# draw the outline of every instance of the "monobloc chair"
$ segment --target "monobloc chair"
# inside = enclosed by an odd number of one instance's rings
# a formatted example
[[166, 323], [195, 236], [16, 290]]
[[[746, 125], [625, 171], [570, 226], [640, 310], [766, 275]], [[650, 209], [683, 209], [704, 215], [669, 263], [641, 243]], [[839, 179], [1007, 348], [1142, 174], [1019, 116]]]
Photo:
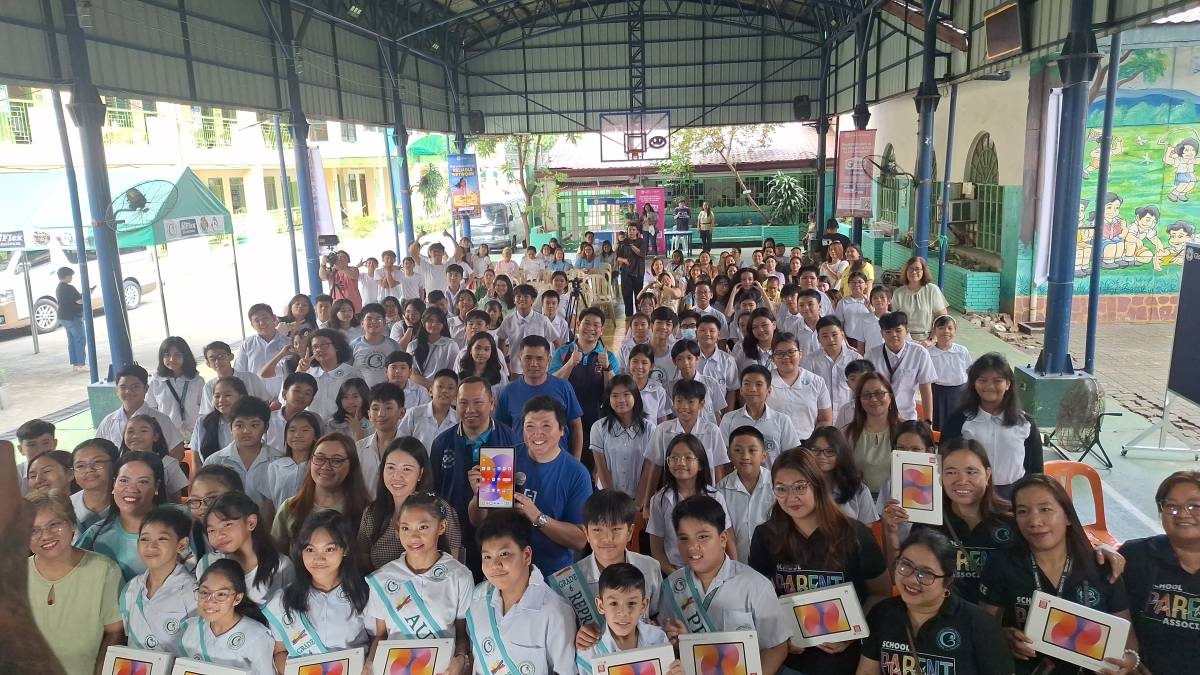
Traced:
[[1096, 521], [1092, 524], [1084, 524], [1084, 531], [1093, 545], [1106, 544], [1115, 548], [1120, 544], [1107, 530], [1104, 507], [1103, 490], [1099, 473], [1087, 463], [1072, 461], [1049, 461], [1044, 464], [1044, 472], [1063, 485], [1068, 495], [1074, 502], [1073, 483], [1075, 478], [1082, 477], [1088, 482], [1092, 495]]

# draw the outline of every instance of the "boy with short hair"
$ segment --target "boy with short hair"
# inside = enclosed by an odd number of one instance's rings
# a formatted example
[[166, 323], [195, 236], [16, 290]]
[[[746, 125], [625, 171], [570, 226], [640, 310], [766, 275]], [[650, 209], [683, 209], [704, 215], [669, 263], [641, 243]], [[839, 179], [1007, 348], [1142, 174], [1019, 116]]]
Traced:
[[705, 387], [705, 401], [700, 413], [701, 419], [719, 425], [726, 406], [726, 394], [723, 381], [704, 375], [698, 371], [700, 348], [697, 342], [691, 339], [680, 339], [671, 348], [672, 360], [676, 370], [676, 377], [668, 386], [673, 392], [675, 383], [687, 380], [700, 381]]
[[285, 432], [287, 423], [299, 412], [307, 409], [315, 397], [318, 387], [316, 379], [311, 375], [305, 372], [298, 371], [289, 374], [284, 380], [282, 394], [283, 404], [279, 409], [272, 412], [264, 442], [268, 446], [283, 451], [286, 445]]
[[[845, 378], [848, 386], [852, 393], [857, 391], [858, 383], [863, 374], [876, 372], [873, 362], [863, 358], [859, 358], [846, 365], [844, 369]], [[839, 410], [835, 411], [835, 426], [843, 428], [854, 420], [855, 408], [854, 395]]]
[[679, 549], [687, 566], [675, 571], [665, 580], [659, 606], [660, 623], [669, 637], [675, 639], [682, 633], [756, 630], [763, 673], [777, 673], [788, 653], [788, 644], [792, 633], [789, 622], [777, 598], [772, 582], [744, 563], [732, 560], [725, 553], [728, 535], [725, 531], [726, 514], [717, 500], [708, 496], [696, 495], [682, 500], [672, 511], [672, 522], [678, 534]]
[[332, 309], [333, 299], [331, 295], [327, 294], [320, 294], [315, 298], [314, 305], [316, 316], [318, 329], [327, 328], [332, 316]]
[[924, 420], [931, 420], [933, 415], [932, 383], [937, 379], [937, 373], [927, 350], [922, 346], [909, 340], [908, 319], [906, 312], [896, 311], [880, 317], [879, 323], [883, 344], [871, 349], [866, 356], [875, 367], [876, 371], [887, 374], [891, 383], [900, 420], [917, 420], [916, 399], [920, 398]]
[[648, 608], [656, 608], [662, 577], [661, 565], [655, 558], [626, 550], [633, 536], [637, 512], [633, 497], [614, 489], [603, 489], [594, 493], [583, 505], [582, 514], [586, 537], [593, 553], [547, 577], [547, 584], [573, 607], [579, 625], [602, 627], [604, 623], [603, 612], [597, 602], [599, 597], [597, 585], [605, 570], [616, 565], [629, 564], [643, 575], [642, 590], [652, 601]]
[[203, 347], [203, 354], [205, 362], [217, 375], [206, 382], [203, 390], [199, 412], [202, 417], [213, 410], [213, 392], [219, 379], [229, 377], [235, 377], [241, 381], [246, 388], [248, 394], [269, 402], [274, 397], [260, 376], [253, 372], [239, 371], [233, 366], [234, 359], [231, 347], [223, 341], [213, 341]]
[[650, 320], [648, 314], [636, 313], [630, 318], [629, 329], [618, 350], [617, 357], [620, 368], [624, 371], [628, 370], [630, 352], [636, 345], [649, 343], [650, 337]]
[[823, 315], [821, 308], [821, 298], [824, 297], [818, 289], [805, 289], [798, 292], [797, 303], [799, 321], [793, 324], [793, 331], [797, 340], [797, 345], [804, 356], [821, 350], [817, 332], [817, 324]]
[[452, 369], [440, 369], [431, 378], [432, 385], [431, 390], [432, 397], [430, 402], [409, 407], [400, 420], [395, 434], [402, 436], [411, 436], [417, 438], [427, 448], [431, 447], [433, 440], [444, 431], [454, 428], [460, 422], [453, 405], [456, 397], [459, 378]]
[[445, 247], [441, 242], [435, 242], [429, 248], [429, 253], [428, 257], [421, 255], [420, 251], [421, 247], [420, 243], [414, 239], [409, 248], [409, 254], [415, 262], [416, 271], [423, 277], [422, 285], [426, 293], [436, 290], [446, 290], [448, 283], [448, 274], [447, 270], [448, 264]]
[[712, 315], [701, 315], [698, 321], [696, 339], [701, 351], [697, 368], [699, 372], [716, 380], [724, 385], [727, 411], [732, 409], [736, 406], [737, 391], [740, 385], [736, 359], [727, 351], [720, 349], [718, 345], [723, 319]]
[[654, 309], [650, 315], [650, 338], [648, 343], [653, 350], [654, 358], [654, 368], [652, 377], [666, 385], [676, 379], [677, 371], [673, 361], [671, 350], [675, 340], [674, 336], [679, 322], [677, 313], [670, 308], [661, 306]]
[[473, 670], [474, 675], [492, 675], [501, 671], [513, 675], [566, 675], [575, 671], [574, 614], [569, 605], [546, 585], [541, 572], [532, 567], [533, 551], [530, 545], [531, 529], [528, 521], [513, 509], [492, 513], [479, 527], [476, 537], [482, 553], [482, 570], [486, 579], [474, 589], [465, 619], [474, 651]]
[[651, 497], [658, 488], [670, 441], [679, 433], [688, 433], [697, 437], [705, 448], [714, 479], [723, 478], [730, 470], [730, 461], [725, 440], [716, 424], [700, 419], [700, 412], [704, 404], [706, 395], [705, 384], [695, 380], [682, 380], [675, 383], [672, 392], [672, 403], [677, 417], [657, 425], [645, 451], [641, 478], [638, 485], [637, 499], [641, 510], [648, 510]]
[[[429, 307], [436, 307], [440, 309], [448, 316], [451, 314], [450, 307], [450, 302], [448, 297], [445, 292], [436, 289], [427, 292], [427, 303]], [[448, 332], [449, 328], [447, 325], [446, 329]]]
[[431, 401], [431, 393], [411, 379], [414, 358], [412, 354], [400, 349], [389, 354], [385, 360], [385, 373], [387, 381], [400, 387], [404, 394], [404, 402], [409, 406], [417, 406]]
[[722, 338], [726, 340], [731, 345], [743, 339], [743, 332], [739, 326], [738, 319], [743, 316], [749, 316], [759, 305], [757, 297], [752, 294], [748, 297], [742, 297], [737, 303], [735, 307], [736, 310], [729, 316], [722, 333]]
[[181, 644], [183, 619], [196, 611], [197, 603], [195, 595], [196, 578], [182, 562], [189, 554], [192, 520], [185, 512], [172, 505], [162, 505], [153, 509], [143, 518], [138, 532], [137, 552], [146, 569], [128, 582], [119, 597], [119, 605], [128, 642], [131, 647], [185, 656]]
[[354, 365], [369, 387], [387, 381], [384, 362], [388, 354], [400, 349], [399, 344], [386, 335], [386, 311], [380, 303], [368, 303], [363, 308], [360, 315], [363, 334], [350, 342], [354, 357]]
[[820, 314], [824, 315], [832, 313], [833, 309], [832, 303], [826, 295], [820, 291], [820, 279], [819, 268], [814, 265], [805, 265], [801, 267], [798, 279], [801, 290], [814, 290], [819, 293], [820, 303]]
[[549, 319], [541, 313], [533, 311], [533, 305], [537, 297], [537, 290], [530, 284], [519, 284], [514, 291], [515, 310], [505, 317], [497, 331], [501, 350], [506, 355], [512, 379], [515, 379], [524, 373], [520, 358], [520, 346], [523, 339], [530, 335], [540, 335], [550, 343], [554, 340], [555, 330]]
[[781, 305], [778, 309], [777, 316], [777, 329], [781, 332], [790, 332], [796, 334], [803, 323], [799, 313], [799, 297], [801, 290], [798, 285], [790, 283], [783, 286], [780, 295]]
[[176, 424], [167, 415], [148, 405], [147, 400], [149, 374], [141, 365], [129, 364], [115, 374], [117, 396], [122, 406], [106, 416], [97, 427], [96, 437], [105, 438], [120, 447], [124, 439], [124, 432], [129, 419], [140, 414], [152, 416], [159, 423], [170, 454], [178, 459], [182, 457], [183, 441]]
[[268, 491], [267, 468], [270, 463], [284, 455], [280, 451], [264, 444], [263, 440], [270, 418], [269, 406], [262, 400], [247, 396], [238, 401], [231, 412], [231, 428], [234, 442], [210, 456], [203, 463], [229, 466], [237, 472], [243, 483], [243, 492], [254, 500], [264, 511], [262, 522], [272, 522], [273, 516]]
[[832, 410], [838, 412], [848, 402], [854, 399], [853, 393], [846, 381], [844, 372], [846, 367], [853, 361], [861, 358], [861, 355], [847, 344], [841, 321], [834, 315], [820, 317], [816, 325], [817, 339], [820, 348], [804, 354], [801, 361], [801, 367], [818, 375], [826, 382], [830, 394]]
[[54, 424], [41, 419], [33, 419], [25, 422], [19, 426], [16, 432], [18, 443], [18, 450], [25, 460], [17, 465], [18, 484], [22, 495], [27, 494], [27, 472], [29, 464], [34, 460], [42, 455], [57, 449], [56, 428]]
[[444, 291], [448, 298], [455, 298], [459, 292], [467, 289], [465, 282], [465, 274], [463, 266], [457, 263], [452, 263], [446, 266], [446, 275], [447, 283]]
[[[669, 645], [669, 640], [665, 632], [657, 626], [642, 620], [649, 608], [657, 607], [657, 597], [652, 600], [647, 590], [647, 581], [642, 570], [630, 563], [616, 563], [604, 569], [598, 579], [598, 596], [597, 611], [604, 617], [604, 629], [598, 640], [590, 647], [580, 649], [577, 656], [578, 675], [592, 675], [591, 660], [597, 656], [660, 645]], [[683, 671], [679, 659], [674, 659], [668, 668], [665, 675], [682, 675]], [[588, 643], [595, 638], [588, 633], [586, 637]]]
[[554, 331], [553, 337], [550, 341], [554, 349], [559, 348], [569, 340], [569, 328], [560, 308], [561, 297], [559, 293], [551, 288], [542, 293], [540, 313], [549, 319]]
[[406, 301], [411, 300], [422, 300], [425, 296], [424, 276], [417, 271], [415, 258], [406, 255], [402, 262], [402, 268], [395, 273], [396, 288], [399, 292], [399, 297]]
[[[753, 426], [764, 436], [768, 466], [783, 451], [800, 445], [803, 441], [790, 417], [783, 413], [770, 407], [767, 402], [771, 392], [772, 375], [769, 369], [759, 364], [750, 364], [741, 371], [741, 392], [744, 406], [728, 413], [721, 419], [720, 428], [722, 438], [727, 438], [742, 426]], [[730, 459], [736, 463], [731, 453]]]
[[[758, 427], [747, 424], [735, 428], [729, 434], [729, 453], [735, 471], [719, 481], [716, 486], [728, 509], [728, 518], [734, 531], [738, 560], [748, 560], [752, 538], [756, 528], [767, 521], [775, 501], [769, 466], [767, 438]], [[790, 449], [797, 446], [789, 446], [783, 449]]]
[[295, 328], [291, 325], [286, 326], [286, 331], [277, 330], [280, 322], [269, 304], [257, 302], [248, 309], [247, 316], [255, 333], [244, 340], [238, 353], [232, 362], [233, 371], [239, 372], [260, 373], [263, 367], [285, 348], [290, 345], [290, 336], [286, 334]]
[[722, 327], [725, 321], [725, 317], [723, 313], [711, 304], [713, 297], [712, 283], [707, 278], [703, 277], [693, 285], [693, 297], [695, 301], [694, 311], [701, 316], [712, 316], [717, 318]]
[[400, 420], [404, 417], [406, 396], [402, 388], [390, 382], [385, 382], [373, 386], [370, 391], [370, 404], [367, 411], [368, 419], [375, 429], [374, 433], [357, 442], [357, 450], [361, 472], [368, 491], [374, 499], [383, 454], [391, 443], [398, 435], [398, 427]]

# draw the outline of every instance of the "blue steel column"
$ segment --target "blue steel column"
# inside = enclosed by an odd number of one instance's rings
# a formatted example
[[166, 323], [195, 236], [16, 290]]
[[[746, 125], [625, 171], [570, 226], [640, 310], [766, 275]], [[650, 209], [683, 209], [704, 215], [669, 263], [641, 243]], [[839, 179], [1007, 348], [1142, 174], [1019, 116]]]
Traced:
[[1094, 374], [1098, 319], [1100, 275], [1103, 243], [1104, 199], [1108, 189], [1108, 185], [1116, 93], [1119, 86], [1119, 63], [1122, 41], [1121, 33], [1112, 34], [1109, 55], [1109, 70], [1107, 76], [1102, 135], [1100, 142], [1100, 157], [1098, 171], [1097, 193], [1091, 257], [1091, 267], [1085, 347], [1085, 371]]
[[[827, 136], [829, 128], [828, 109], [828, 78], [832, 47], [828, 39], [821, 46], [818, 95], [817, 116], [815, 128], [817, 135], [816, 180], [815, 211], [816, 216], [814, 225], [819, 239], [824, 230], [824, 225], [827, 215], [826, 183], [827, 147]], [[812, 239], [813, 232], [807, 232], [806, 237]]]
[[[403, 222], [404, 247], [398, 252], [402, 259], [408, 246], [415, 240], [412, 195], [407, 154], [407, 147], [409, 139], [400, 92], [398, 75], [392, 70], [392, 99], [394, 119], [394, 139], [398, 155], [399, 169], [396, 179]], [[391, 50], [389, 65], [399, 63], [397, 51]], [[389, 176], [392, 169], [389, 165]]]
[[[451, 93], [453, 122], [455, 134], [455, 146], [459, 154], [465, 154], [467, 142], [462, 127], [461, 103], [457, 83], [457, 72], [448, 64], [445, 68], [445, 76]], [[470, 217], [464, 216], [461, 219], [461, 236], [465, 238], [471, 238]], [[452, 222], [455, 217], [452, 212]]]
[[[855, 44], [858, 52], [857, 57], [857, 75], [855, 95], [855, 104], [852, 115], [856, 130], [866, 130], [871, 116], [869, 107], [866, 101], [867, 91], [869, 45], [870, 34], [874, 21], [875, 14], [872, 12], [860, 20], [855, 29]], [[857, 244], [861, 244], [863, 231], [864, 220], [860, 215], [853, 218], [852, 241]]]
[[951, 87], [949, 115], [947, 125], [944, 169], [944, 176], [942, 192], [942, 206], [939, 233], [939, 263], [937, 283], [939, 287], [943, 285], [947, 259], [948, 247], [948, 224], [950, 212], [949, 203], [953, 145], [956, 121], [956, 114], [958, 91], [958, 85], [954, 83]]
[[1072, 0], [1070, 30], [1065, 41], [1059, 65], [1063, 89], [1058, 153], [1055, 179], [1044, 347], [1036, 366], [1038, 373], [1054, 375], [1074, 374], [1074, 369], [1068, 350], [1074, 286], [1074, 267], [1078, 229], [1078, 206], [1081, 194], [1088, 91], [1099, 61], [1095, 37], [1091, 26], [1094, 0]]
[[296, 46], [293, 27], [292, 0], [279, 0], [282, 37], [284, 44], [280, 45], [286, 56], [285, 63], [298, 188], [299, 192], [303, 239], [305, 244], [306, 266], [310, 296], [315, 297], [323, 292], [323, 287], [319, 274], [320, 257], [316, 230], [317, 220], [313, 195], [307, 140], [308, 124], [303, 112], [299, 78], [296, 70], [295, 51]]
[[940, 98], [935, 77], [936, 33], [941, 0], [928, 0], [924, 11], [925, 21], [922, 61], [922, 80], [915, 98], [919, 118], [916, 217], [913, 255], [927, 259], [930, 238], [935, 114]]
[[[111, 197], [102, 132], [106, 111], [106, 107], [92, 81], [86, 39], [79, 23], [75, 0], [62, 0], [62, 4], [71, 70], [73, 80], [71, 102], [68, 109], [79, 130], [82, 157], [105, 314], [111, 362], [113, 373], [134, 362], [122, 289], [122, 277], [114, 219], [110, 211]], [[90, 289], [84, 289], [85, 297]]]
[[80, 201], [79, 202], [77, 176], [71, 151], [60, 93], [56, 87], [51, 90], [57, 126], [64, 160], [64, 165], [74, 228], [76, 249], [80, 270], [80, 281], [82, 292], [82, 310], [85, 333], [86, 350], [91, 382], [99, 381], [93, 307], [92, 309], [90, 274], [87, 263], [86, 248], [86, 234], [83, 226]]

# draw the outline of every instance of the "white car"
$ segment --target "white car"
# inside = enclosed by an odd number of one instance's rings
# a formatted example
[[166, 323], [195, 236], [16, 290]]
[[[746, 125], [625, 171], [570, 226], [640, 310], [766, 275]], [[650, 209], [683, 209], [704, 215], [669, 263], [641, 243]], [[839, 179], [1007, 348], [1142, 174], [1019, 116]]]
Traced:
[[[77, 250], [73, 248], [52, 246], [45, 249], [0, 251], [0, 330], [20, 329], [29, 326], [31, 317], [39, 333], [49, 333], [59, 326], [58, 308], [54, 293], [58, 284], [57, 272], [62, 267], [69, 267], [76, 271], [71, 283], [82, 291]], [[130, 311], [140, 305], [143, 295], [157, 288], [152, 253], [145, 247], [121, 248], [122, 296], [125, 308]], [[88, 250], [87, 261], [94, 309], [101, 310], [103, 305], [99, 281], [100, 277], [95, 250]], [[29, 279], [33, 301], [31, 310], [26, 289], [25, 266], [29, 265]]]

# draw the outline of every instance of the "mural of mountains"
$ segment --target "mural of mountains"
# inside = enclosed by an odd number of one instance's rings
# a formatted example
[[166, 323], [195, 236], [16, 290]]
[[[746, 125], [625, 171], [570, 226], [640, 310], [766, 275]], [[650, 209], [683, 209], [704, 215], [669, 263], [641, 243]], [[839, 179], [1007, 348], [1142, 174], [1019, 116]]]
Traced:
[[[1119, 126], [1151, 125], [1164, 124], [1200, 124], [1200, 96], [1191, 92], [1175, 89], [1128, 89], [1118, 91], [1114, 116], [1114, 125]], [[1102, 124], [1104, 102], [1102, 98], [1093, 102], [1089, 109], [1088, 122], [1089, 126], [1098, 126]]]

